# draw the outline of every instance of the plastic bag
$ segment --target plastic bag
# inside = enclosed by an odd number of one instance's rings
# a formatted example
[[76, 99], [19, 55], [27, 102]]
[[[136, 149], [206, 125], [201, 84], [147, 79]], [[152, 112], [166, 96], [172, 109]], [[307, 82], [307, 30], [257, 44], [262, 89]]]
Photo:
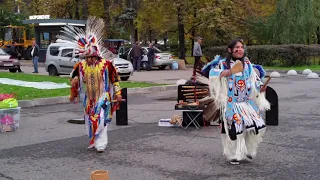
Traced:
[[15, 94], [13, 93], [11, 94], [0, 94], [0, 101], [11, 98], [14, 98], [15, 96]]
[[0, 109], [3, 109], [14, 108], [18, 107], [18, 103], [17, 99], [13, 98], [7, 98], [9, 99], [5, 99], [1, 101], [0, 102]]

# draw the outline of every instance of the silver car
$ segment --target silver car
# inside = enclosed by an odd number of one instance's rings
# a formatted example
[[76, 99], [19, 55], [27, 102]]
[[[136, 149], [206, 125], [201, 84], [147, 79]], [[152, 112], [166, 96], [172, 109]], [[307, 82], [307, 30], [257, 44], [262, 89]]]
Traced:
[[[173, 58], [172, 54], [168, 53], [165, 53], [155, 47], [153, 47], [155, 50], [155, 58], [153, 61], [153, 67], [157, 67], [162, 70], [166, 68], [169, 64], [170, 67], [173, 62]], [[148, 59], [147, 54], [150, 49], [149, 47], [142, 47], [142, 49], [144, 53], [141, 63], [142, 70], [143, 69], [147, 69], [148, 63]], [[131, 52], [132, 48], [130, 48], [123, 53], [119, 53], [118, 56], [121, 58], [126, 59], [131, 62], [133, 62], [132, 58], [131, 57]]]
[[18, 71], [18, 70], [20, 66], [20, 62], [16, 59], [10, 59], [10, 55], [4, 51], [4, 50], [0, 48], [0, 69], [7, 70], [8, 70], [13, 73]]
[[[75, 51], [74, 47], [69, 47], [64, 43], [54, 43], [50, 44], [47, 50], [45, 64], [45, 69], [48, 73], [50, 76], [69, 75], [73, 69], [74, 65], [80, 60], [75, 56]], [[122, 81], [125, 81], [129, 79], [132, 74], [133, 76], [133, 67], [132, 63], [124, 59], [118, 58], [113, 58], [113, 63], [116, 68], [119, 75]], [[76, 58], [71, 58], [74, 57]]]

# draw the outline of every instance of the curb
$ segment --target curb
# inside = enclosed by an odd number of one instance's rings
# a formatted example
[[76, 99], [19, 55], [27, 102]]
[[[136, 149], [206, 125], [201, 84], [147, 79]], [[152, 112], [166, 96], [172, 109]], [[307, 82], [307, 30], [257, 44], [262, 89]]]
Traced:
[[[20, 62], [20, 66], [23, 66], [21, 67], [25, 66], [29, 67], [33, 67], [33, 66], [32, 62]], [[38, 62], [38, 67], [45, 67], [45, 63], [41, 62]], [[188, 68], [193, 68], [194, 65], [192, 64], [186, 64], [185, 67]]]
[[[280, 73], [286, 73], [290, 70], [284, 70], [270, 69], [266, 69], [264, 70], [268, 73], [272, 73], [270, 72], [276, 71]], [[193, 65], [189, 64], [190, 65], [185, 65], [186, 68], [193, 68]], [[295, 71], [299, 74], [302, 74], [303, 70], [301, 71], [297, 71], [297, 70]], [[320, 74], [320, 71], [311, 71], [318, 74]]]
[[[32, 62], [20, 62], [20, 66], [23, 66], [21, 67], [25, 66], [29, 67], [33, 67], [33, 66]], [[45, 63], [41, 62], [38, 62], [38, 67], [45, 67]], [[26, 59], [25, 61], [27, 61]]]
[[[274, 71], [276, 71], [280, 73], [286, 73], [290, 70], [277, 70], [267, 69], [269, 70], [264, 70], [269, 73], [270, 73]], [[302, 74], [303, 71], [297, 71], [296, 69], [296, 71], [298, 74]], [[318, 74], [320, 74], [320, 71], [311, 71]]]
[[[71, 102], [69, 100], [69, 96], [62, 96], [58, 97], [42, 98], [41, 98], [30, 100], [18, 100], [19, 107], [24, 108], [29, 108], [33, 107], [50, 105], [63, 104], [71, 104]], [[128, 88], [128, 95], [141, 95], [146, 94], [157, 91], [162, 91], [160, 92], [172, 90], [177, 90], [177, 86], [175, 85], [168, 85], [166, 86], [157, 86], [142, 88]]]

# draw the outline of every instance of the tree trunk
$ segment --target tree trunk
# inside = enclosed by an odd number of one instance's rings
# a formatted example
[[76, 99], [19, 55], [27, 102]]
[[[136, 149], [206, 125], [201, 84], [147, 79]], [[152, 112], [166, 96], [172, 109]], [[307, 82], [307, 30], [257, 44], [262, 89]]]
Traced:
[[166, 31], [164, 38], [163, 37], [164, 43], [164, 47], [166, 51], [167, 49], [167, 42], [168, 36]]
[[149, 40], [151, 44], [152, 42], [152, 31], [153, 30], [149, 29]]
[[191, 33], [192, 37], [191, 40], [190, 44], [191, 42], [191, 56], [193, 56], [194, 43], [195, 35], [195, 30], [193, 29]]
[[63, 18], [73, 19], [73, 14], [74, 12], [73, 11], [72, 4], [67, 4], [66, 9], [67, 9], [67, 13], [65, 13], [69, 15], [67, 18], [66, 15], [64, 15], [65, 17]]
[[82, 19], [86, 20], [88, 17], [88, 7], [87, 0], [82, 0], [83, 8], [83, 13], [82, 11], [83, 15], [82, 13]]
[[136, 28], [137, 26], [137, 22], [134, 22], [133, 28], [134, 30], [134, 38], [135, 42], [139, 41], [138, 34], [138, 29]]
[[103, 1], [104, 3], [104, 13], [105, 11], [104, 15], [105, 15], [104, 17], [105, 25], [104, 29], [105, 27], [105, 32], [107, 39], [109, 35], [110, 36], [109, 28], [110, 16], [109, 8], [110, 4], [110, 0], [105, 0]]
[[316, 34], [317, 38], [317, 44], [320, 44], [320, 26], [319, 27], [318, 25]]
[[79, 6], [79, 0], [75, 0], [75, 7], [76, 5], [75, 13], [75, 17], [78, 21], [80, 19]]
[[[130, 35], [130, 39], [131, 43], [135, 43], [137, 40], [135, 34], [135, 29], [134, 18], [132, 19], [130, 19], [129, 22]], [[134, 8], [134, 1], [132, 0], [126, 0], [125, 3], [126, 7], [129, 8]]]
[[135, 40], [135, 41], [139, 41], [138, 34], [138, 29], [136, 27], [134, 32]]
[[[191, 34], [192, 34], [191, 45], [191, 56], [193, 56], [194, 41], [195, 37], [195, 27], [193, 27]], [[196, 18], [196, 17], [197, 13], [196, 15], [197, 9], [198, 8], [194, 7], [194, 18]]]
[[148, 39], [148, 34], [146, 33], [144, 33], [144, 39]]
[[184, 59], [186, 64], [187, 64], [187, 62], [185, 56], [185, 45], [184, 28], [182, 12], [181, 3], [179, 7], [178, 5], [177, 11], [178, 19], [178, 24], [179, 40], [179, 59]]
[[135, 43], [136, 42], [135, 39], [134, 22], [133, 18], [132, 20], [131, 18], [129, 21], [129, 25], [131, 36], [131, 40], [130, 38], [131, 43]]

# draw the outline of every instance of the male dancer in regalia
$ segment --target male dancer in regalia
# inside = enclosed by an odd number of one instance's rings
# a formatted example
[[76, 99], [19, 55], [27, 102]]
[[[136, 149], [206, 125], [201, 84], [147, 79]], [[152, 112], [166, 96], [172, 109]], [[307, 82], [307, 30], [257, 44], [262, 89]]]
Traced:
[[99, 152], [103, 152], [108, 144], [107, 127], [112, 119], [112, 115], [118, 104], [111, 101], [115, 99], [118, 101], [122, 101], [121, 90], [119, 84], [119, 77], [115, 68], [110, 60], [103, 59], [107, 56], [107, 50], [103, 48], [102, 36], [104, 31], [104, 21], [95, 17], [89, 17], [87, 21], [85, 33], [82, 29], [71, 26], [65, 26], [63, 29], [63, 35], [59, 35], [57, 42], [63, 42], [75, 48], [79, 54], [79, 58], [85, 58], [76, 64], [71, 74], [71, 85], [72, 83], [70, 101], [79, 101], [79, 96], [81, 92], [85, 92], [85, 96], [83, 100], [84, 110], [84, 116], [87, 132], [90, 139], [89, 150], [94, 148]]

